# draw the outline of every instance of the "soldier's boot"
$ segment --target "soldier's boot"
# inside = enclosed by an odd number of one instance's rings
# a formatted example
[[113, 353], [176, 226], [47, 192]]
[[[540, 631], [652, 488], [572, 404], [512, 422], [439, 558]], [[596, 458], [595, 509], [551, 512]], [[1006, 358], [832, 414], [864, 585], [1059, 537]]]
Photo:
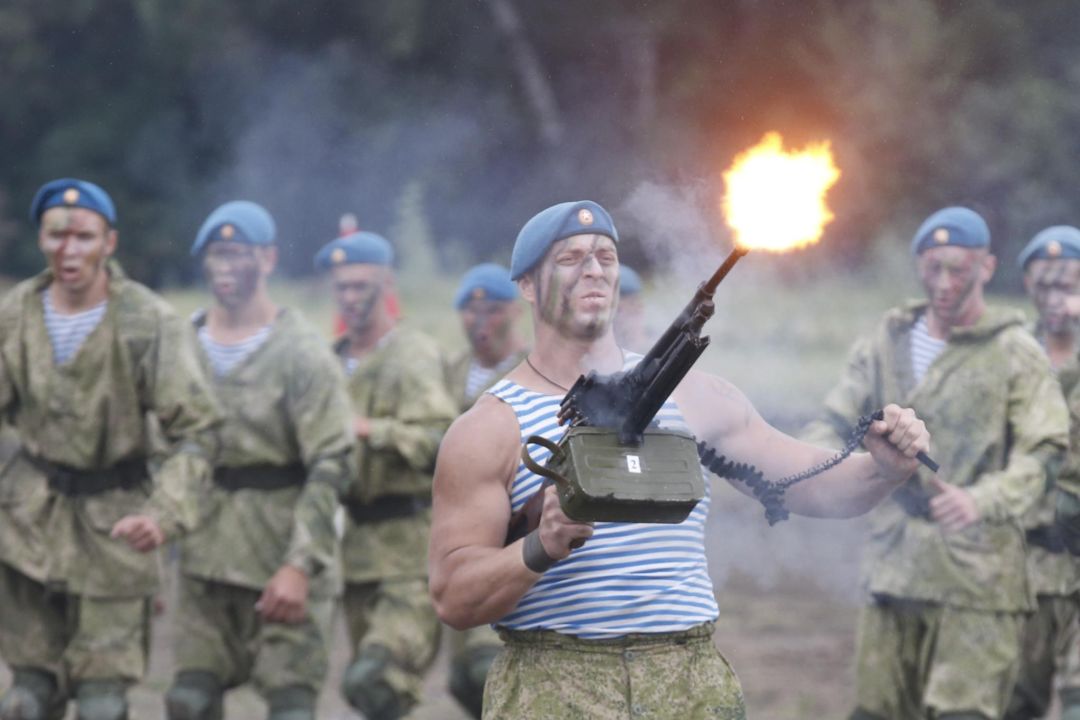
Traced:
[[316, 692], [311, 688], [299, 684], [271, 690], [266, 693], [266, 700], [269, 707], [268, 720], [315, 720]]
[[1060, 720], [1080, 720], [1080, 688], [1064, 688], [1060, 691], [1061, 707], [1061, 711]]
[[460, 654], [452, 661], [448, 683], [450, 692], [455, 699], [477, 720], [481, 719], [483, 693], [487, 675], [494, 660], [500, 651], [499, 647], [476, 647]]
[[397, 720], [407, 714], [414, 704], [412, 699], [397, 691], [387, 680], [386, 674], [394, 663], [390, 650], [383, 646], [373, 644], [362, 648], [356, 659], [346, 670], [342, 684], [342, 692], [348, 702], [370, 720]]
[[223, 698], [224, 692], [223, 683], [214, 673], [206, 671], [180, 671], [165, 696], [166, 716], [168, 720], [223, 720]]
[[52, 673], [36, 668], [14, 668], [13, 673], [13, 684], [0, 701], [0, 720], [58, 720], [65, 715], [66, 701], [60, 694], [56, 677]]
[[75, 700], [77, 709], [77, 720], [128, 720], [127, 688], [129, 683], [117, 680], [100, 680], [98, 681], [83, 681], [78, 684]]

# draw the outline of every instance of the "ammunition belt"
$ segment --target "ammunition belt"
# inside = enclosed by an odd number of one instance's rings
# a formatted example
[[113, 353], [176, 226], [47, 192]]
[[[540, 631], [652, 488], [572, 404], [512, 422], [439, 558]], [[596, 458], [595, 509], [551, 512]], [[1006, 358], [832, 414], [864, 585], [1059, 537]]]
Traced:
[[306, 477], [306, 470], [302, 464], [277, 465], [268, 463], [233, 467], [221, 466], [214, 468], [213, 478], [216, 485], [224, 490], [231, 492], [243, 489], [251, 489], [268, 491], [304, 485]]
[[354, 523], [359, 524], [371, 523], [414, 516], [422, 512], [431, 506], [430, 498], [407, 495], [384, 495], [369, 503], [362, 503], [347, 500], [344, 504]]
[[114, 489], [132, 489], [144, 483], [148, 477], [145, 458], [135, 458], [124, 460], [108, 468], [95, 470], [86, 470], [52, 462], [33, 455], [24, 449], [20, 452], [26, 460], [45, 475], [50, 489], [57, 493], [70, 497], [88, 496], [95, 495]]
[[1039, 547], [1053, 554], [1060, 554], [1067, 550], [1062, 531], [1056, 526], [1041, 526], [1026, 531], [1026, 540], [1029, 545]]
[[903, 485], [892, 493], [892, 497], [900, 506], [906, 514], [912, 517], [926, 520], [930, 519], [929, 497], [918, 488], [913, 488], [910, 483]]

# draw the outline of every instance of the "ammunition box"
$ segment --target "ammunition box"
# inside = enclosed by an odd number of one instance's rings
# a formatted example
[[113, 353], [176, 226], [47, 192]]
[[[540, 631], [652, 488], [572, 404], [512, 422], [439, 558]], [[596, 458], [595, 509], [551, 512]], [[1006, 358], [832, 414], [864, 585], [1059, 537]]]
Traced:
[[614, 431], [590, 426], [580, 426], [570, 429], [545, 467], [566, 479], [557, 483], [562, 509], [568, 517], [581, 521], [676, 523], [683, 521], [705, 494], [704, 479], [694, 439], [687, 433], [651, 428], [646, 429], [640, 446], [621, 446]]

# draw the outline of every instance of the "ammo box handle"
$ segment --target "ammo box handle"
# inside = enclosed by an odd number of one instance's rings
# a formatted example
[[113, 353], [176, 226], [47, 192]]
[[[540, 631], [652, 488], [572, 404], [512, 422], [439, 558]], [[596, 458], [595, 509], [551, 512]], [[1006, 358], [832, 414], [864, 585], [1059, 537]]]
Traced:
[[561, 487], [566, 487], [569, 483], [567, 478], [550, 468], [542, 466], [535, 461], [528, 452], [529, 446], [534, 444], [551, 450], [553, 462], [562, 454], [561, 448], [554, 442], [540, 435], [530, 435], [522, 445], [521, 454], [522, 461], [530, 471], [540, 476], [551, 480]]

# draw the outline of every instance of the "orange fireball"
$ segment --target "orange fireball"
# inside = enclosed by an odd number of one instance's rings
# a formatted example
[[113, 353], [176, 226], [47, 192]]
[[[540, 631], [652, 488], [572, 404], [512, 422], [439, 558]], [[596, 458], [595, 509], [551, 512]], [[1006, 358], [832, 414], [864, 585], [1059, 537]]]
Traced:
[[781, 135], [771, 131], [755, 146], [739, 154], [724, 175], [725, 191], [723, 206], [725, 220], [734, 233], [737, 246], [742, 249], [781, 252], [817, 243], [825, 227], [834, 217], [824, 200], [828, 189], [837, 181], [841, 174], [834, 162], [828, 141], [810, 145], [800, 151], [784, 151]]

